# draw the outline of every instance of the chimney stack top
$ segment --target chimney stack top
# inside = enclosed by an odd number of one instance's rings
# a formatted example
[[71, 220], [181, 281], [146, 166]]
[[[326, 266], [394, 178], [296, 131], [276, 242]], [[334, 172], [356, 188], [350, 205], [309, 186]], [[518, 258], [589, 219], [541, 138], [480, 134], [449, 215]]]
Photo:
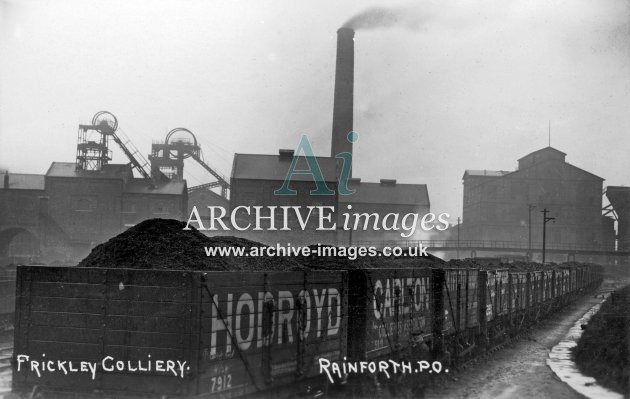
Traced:
[[397, 182], [397, 180], [395, 179], [380, 179], [380, 184], [383, 186], [395, 186]]
[[352, 36], [353, 37], [354, 37], [355, 31], [351, 28], [343, 26], [338, 29], [337, 32], [339, 35], [343, 34]]
[[280, 159], [292, 159], [294, 156], [294, 150], [292, 149], [280, 149], [279, 152]]

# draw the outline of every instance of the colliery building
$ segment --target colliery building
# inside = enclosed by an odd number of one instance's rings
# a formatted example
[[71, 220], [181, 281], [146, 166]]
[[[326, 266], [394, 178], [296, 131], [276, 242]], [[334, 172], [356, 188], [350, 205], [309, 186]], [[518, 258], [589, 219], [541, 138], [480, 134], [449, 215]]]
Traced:
[[547, 208], [549, 217], [556, 218], [546, 224], [546, 247], [614, 250], [614, 220], [602, 215], [602, 191], [604, 179], [566, 162], [566, 154], [552, 147], [546, 147], [518, 159], [518, 169], [513, 171], [465, 170], [464, 177], [462, 240], [507, 241], [528, 244], [530, 231], [533, 248], [541, 248], [543, 229], [543, 210]]
[[[330, 206], [335, 210], [337, 231], [317, 231], [314, 226], [302, 232], [295, 216], [290, 219], [292, 232], [267, 232], [247, 237], [264, 242], [289, 242], [299, 244], [332, 243], [342, 245], [364, 241], [404, 240], [397, 231], [375, 231], [370, 224], [366, 230], [361, 229], [350, 232], [343, 229], [342, 213], [377, 215], [380, 222], [387, 213], [418, 213], [420, 217], [429, 212], [430, 206], [426, 184], [399, 184], [394, 180], [383, 179], [378, 183], [368, 183], [355, 179], [350, 179], [348, 188], [356, 190], [353, 195], [340, 195], [337, 190], [343, 165], [340, 154], [351, 155], [357, 137], [353, 130], [354, 76], [354, 30], [342, 27], [338, 32], [330, 157], [315, 157], [322, 172], [322, 178], [335, 195], [310, 195], [317, 185], [310, 174], [296, 174], [291, 177], [290, 188], [297, 191], [297, 195], [278, 195], [273, 192], [281, 188], [294, 157], [294, 150], [280, 150], [279, 155], [235, 154], [230, 185], [231, 191], [230, 205], [232, 210], [239, 206], [299, 206], [303, 208], [310, 206]], [[309, 170], [307, 158], [300, 155], [295, 170]], [[244, 223], [254, 223], [254, 218], [245, 216], [240, 220]], [[276, 225], [281, 225], [281, 216], [277, 216]], [[295, 229], [300, 229], [299, 233], [295, 234]]]
[[[101, 111], [94, 115], [90, 124], [79, 124], [76, 162], [53, 162], [45, 175], [14, 174], [5, 171], [0, 189], [0, 264], [16, 262], [73, 263], [84, 257], [93, 247], [143, 220], [155, 218], [186, 220], [188, 215], [188, 194], [190, 190], [194, 202], [207, 202], [227, 205], [226, 197], [229, 183], [206, 163], [196, 137], [187, 128], [172, 129], [163, 141], [153, 143], [148, 162], [124, 133], [118, 129], [118, 121], [111, 112]], [[188, 189], [183, 176], [184, 161], [189, 157], [209, 172], [217, 180]], [[116, 143], [128, 160], [128, 164], [111, 164], [112, 152], [109, 145]], [[211, 188], [221, 188], [221, 195], [210, 192]], [[134, 177], [135, 170], [141, 177]]]
[[[362, 182], [360, 178], [352, 178], [349, 182], [348, 188], [355, 191], [352, 195], [339, 195], [339, 202], [340, 212], [376, 214], [381, 222], [387, 214], [392, 213], [398, 214], [401, 218], [407, 213], [417, 213], [421, 217], [430, 211], [430, 204], [427, 186], [423, 184], [402, 184], [393, 179], [381, 179], [379, 183], [371, 182]], [[345, 244], [369, 241], [396, 241], [420, 239], [421, 228], [415, 229], [419, 236], [413, 236], [406, 238], [401, 237], [401, 231], [390, 230], [386, 231], [382, 229], [377, 231], [371, 228], [371, 223], [368, 229], [362, 229], [369, 226], [362, 226], [344, 233], [340, 241]], [[347, 210], [349, 205], [352, 210]]]
[[[235, 234], [268, 243], [279, 242], [289, 242], [293, 244], [312, 244], [319, 243], [345, 245], [368, 241], [400, 240], [413, 239], [417, 237], [401, 238], [401, 231], [372, 229], [376, 218], [378, 226], [388, 213], [396, 213], [401, 217], [408, 213], [417, 213], [421, 216], [430, 211], [430, 205], [427, 186], [423, 184], [401, 184], [392, 179], [382, 179], [379, 183], [363, 182], [358, 178], [351, 178], [347, 187], [355, 192], [350, 195], [342, 195], [338, 194], [339, 177], [342, 165], [340, 159], [327, 157], [315, 157], [322, 173], [323, 181], [330, 190], [334, 191], [334, 195], [314, 195], [310, 192], [318, 187], [313, 174], [296, 174], [292, 176], [288, 188], [296, 191], [296, 195], [279, 195], [274, 192], [282, 187], [294, 157], [294, 150], [280, 150], [278, 155], [235, 154], [230, 185], [231, 189], [230, 209], [233, 210], [240, 206], [252, 207], [257, 206], [299, 206], [306, 213], [308, 206], [328, 206], [335, 210], [333, 221], [337, 223], [337, 231], [316, 230], [319, 216], [318, 210], [314, 209], [306, 229], [302, 229], [296, 216], [291, 213], [288, 219], [290, 231], [268, 231], [269, 221], [264, 219], [261, 225], [266, 231], [256, 232], [251, 228], [244, 232], [235, 232]], [[238, 226], [255, 225], [255, 215], [237, 212]], [[309, 169], [306, 157], [299, 156], [295, 170], [305, 170]], [[350, 223], [352, 230], [344, 231], [342, 216], [345, 212], [352, 216]], [[283, 215], [279, 212], [275, 214], [274, 225], [278, 230], [283, 224]], [[365, 217], [355, 218], [357, 214], [371, 215], [369, 219]], [[355, 230], [355, 222], [360, 224]]]
[[0, 258], [5, 260], [28, 261], [44, 260], [48, 263], [74, 261], [86, 255], [92, 247], [123, 231], [128, 227], [148, 218], [166, 218], [185, 219], [187, 210], [187, 193], [185, 181], [163, 181], [149, 186], [144, 178], [134, 178], [131, 166], [124, 164], [104, 164], [100, 170], [78, 170], [75, 163], [53, 162], [45, 175], [32, 175], [5, 173], [0, 191]]
[[221, 195], [206, 188], [201, 188], [189, 187], [188, 192], [188, 207], [187, 218], [191, 215], [194, 209], [196, 209], [203, 224], [205, 225], [209, 224], [211, 219], [210, 210], [208, 207], [221, 207], [228, 210], [230, 207], [229, 200]]
[[[314, 157], [318, 163], [323, 181], [330, 190], [334, 191], [334, 195], [311, 195], [311, 191], [317, 189], [317, 182], [312, 174], [296, 174], [291, 177], [289, 188], [296, 191], [296, 195], [278, 195], [274, 192], [282, 187], [294, 158], [294, 150], [282, 150], [276, 155], [250, 154], [235, 154], [233, 164], [230, 185], [231, 189], [230, 208], [232, 210], [239, 206], [300, 206], [304, 210], [309, 206], [331, 206], [337, 209], [338, 197], [337, 190], [342, 160], [328, 157]], [[294, 215], [288, 219], [290, 231], [272, 231], [256, 232], [251, 228], [237, 235], [265, 242], [290, 242], [294, 244], [307, 244], [324, 243], [331, 244], [336, 242], [336, 231], [316, 231], [317, 223], [309, 222], [307, 227], [303, 232], [297, 219]], [[255, 216], [241, 212], [237, 213], [239, 226], [255, 225]], [[307, 157], [300, 156], [296, 165], [297, 170], [309, 170]], [[283, 224], [282, 215], [277, 212], [274, 222], [279, 229]], [[319, 217], [315, 209], [311, 217], [314, 221]], [[266, 220], [262, 227], [266, 230], [270, 224]]]
[[[77, 154], [75, 163], [54, 162], [45, 175], [4, 174], [4, 184], [0, 190], [0, 262], [9, 256], [24, 255], [47, 262], [74, 262], [84, 256], [95, 245], [108, 239], [140, 221], [151, 218], [170, 218], [187, 220], [193, 207], [199, 211], [202, 223], [210, 220], [208, 205], [226, 207], [229, 198], [230, 211], [240, 206], [298, 206], [305, 210], [309, 205], [331, 207], [335, 213], [334, 223], [338, 215], [352, 205], [354, 213], [377, 214], [381, 220], [388, 213], [417, 213], [421, 216], [430, 211], [426, 185], [397, 184], [396, 180], [383, 180], [379, 183], [350, 182], [357, 193], [339, 199], [338, 185], [343, 165], [342, 158], [352, 154], [356, 135], [353, 131], [354, 31], [342, 27], [338, 32], [331, 148], [331, 157], [316, 157], [325, 184], [335, 194], [329, 195], [311, 195], [318, 182], [309, 174], [294, 174], [291, 179], [290, 188], [297, 191], [297, 195], [278, 195], [274, 192], [281, 188], [294, 157], [294, 150], [281, 150], [278, 155], [235, 154], [230, 183], [207, 163], [195, 135], [186, 128], [172, 129], [163, 141], [153, 143], [149, 159], [145, 159], [125, 134], [119, 129], [116, 117], [108, 111], [101, 111], [94, 115], [90, 124], [80, 124], [77, 137]], [[401, 239], [398, 232], [357, 231], [355, 237], [336, 231], [316, 231], [317, 224], [310, 224], [303, 232], [298, 219], [294, 216], [288, 221], [290, 230], [256, 232], [252, 230], [216, 233], [241, 235], [267, 243], [290, 242], [297, 245], [318, 243], [345, 244], [352, 241]], [[189, 189], [183, 177], [184, 159], [190, 159], [203, 167], [216, 180]], [[112, 157], [111, 142], [115, 142], [129, 160], [129, 165], [110, 164]], [[238, 223], [246, 226], [252, 221], [251, 216], [240, 213]], [[297, 169], [308, 169], [306, 157], [298, 157]], [[279, 214], [274, 222], [281, 226], [283, 215]], [[221, 195], [208, 191], [220, 187]], [[134, 170], [143, 178], [133, 178]], [[311, 218], [318, 219], [317, 210]]]

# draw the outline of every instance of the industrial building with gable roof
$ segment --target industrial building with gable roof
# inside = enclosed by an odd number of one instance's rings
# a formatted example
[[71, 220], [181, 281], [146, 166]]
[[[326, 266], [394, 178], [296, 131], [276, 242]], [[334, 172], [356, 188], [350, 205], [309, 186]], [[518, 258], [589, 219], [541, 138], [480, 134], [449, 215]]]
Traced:
[[[363, 182], [357, 178], [351, 178], [348, 183], [348, 188], [356, 191], [350, 195], [339, 195], [338, 190], [342, 159], [326, 157], [315, 157], [320, 168], [323, 181], [330, 190], [334, 191], [334, 195], [314, 195], [310, 192], [318, 187], [313, 174], [296, 174], [291, 177], [289, 188], [296, 191], [297, 195], [279, 195], [274, 192], [281, 188], [288, 173], [294, 157], [293, 150], [280, 150], [278, 155], [244, 154], [235, 154], [230, 184], [231, 188], [230, 207], [233, 211], [237, 206], [299, 206], [303, 208], [310, 206], [328, 206], [334, 208], [338, 231], [315, 231], [315, 226], [302, 232], [295, 217], [290, 220], [291, 231], [271, 231], [238, 233], [247, 237], [268, 243], [275, 242], [290, 242], [294, 244], [308, 244], [323, 243], [345, 245], [358, 241], [391, 240], [401, 240], [400, 231], [375, 231], [371, 228], [353, 231], [341, 231], [341, 221], [336, 219], [342, 212], [377, 214], [381, 220], [388, 213], [418, 213], [421, 217], [430, 210], [427, 186], [423, 184], [399, 184], [396, 180], [384, 179], [377, 183]], [[294, 168], [298, 170], [309, 170], [306, 157], [300, 155]], [[254, 222], [253, 216], [240, 213], [239, 224], [244, 225]], [[275, 227], [282, 226], [281, 214], [277, 213]], [[318, 217], [315, 209], [312, 218]]]
[[34, 175], [5, 173], [0, 191], [0, 258], [13, 257], [15, 261], [33, 257], [45, 259], [49, 262], [75, 261], [86, 255], [92, 247], [120, 233], [130, 226], [150, 218], [164, 218], [185, 219], [187, 211], [187, 193], [186, 182], [173, 180], [158, 182], [151, 188], [143, 178], [134, 178], [131, 166], [127, 164], [106, 164], [99, 171], [77, 170], [75, 162], [53, 162], [45, 175]]
[[551, 147], [546, 147], [519, 158], [517, 171], [466, 170], [463, 176], [464, 193], [463, 198], [463, 209], [462, 240], [498, 241], [528, 243], [531, 225], [532, 248], [541, 247], [543, 226], [541, 213], [545, 208], [555, 220], [547, 225], [547, 246], [562, 248], [594, 248], [602, 250], [614, 250], [614, 219], [602, 215], [602, 192], [604, 179], [567, 162], [565, 153]]

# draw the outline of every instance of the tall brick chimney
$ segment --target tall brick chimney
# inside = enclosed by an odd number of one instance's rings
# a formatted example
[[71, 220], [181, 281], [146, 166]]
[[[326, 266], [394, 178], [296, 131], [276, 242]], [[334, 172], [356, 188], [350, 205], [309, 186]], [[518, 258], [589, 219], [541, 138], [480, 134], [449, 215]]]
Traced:
[[352, 143], [348, 140], [347, 136], [353, 129], [353, 94], [354, 72], [354, 31], [349, 28], [342, 27], [337, 32], [337, 48], [334, 99], [331, 151], [331, 156], [334, 157], [339, 153], [346, 152], [352, 153]]

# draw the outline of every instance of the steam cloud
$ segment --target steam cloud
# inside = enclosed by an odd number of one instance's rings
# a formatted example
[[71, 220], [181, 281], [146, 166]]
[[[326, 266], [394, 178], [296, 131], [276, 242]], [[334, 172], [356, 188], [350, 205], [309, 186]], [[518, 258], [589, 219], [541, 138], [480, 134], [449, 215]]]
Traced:
[[413, 30], [418, 30], [423, 24], [426, 18], [421, 15], [417, 10], [409, 7], [390, 8], [378, 7], [374, 7], [365, 10], [354, 16], [344, 23], [343, 27], [355, 30], [397, 27], [401, 27]]

